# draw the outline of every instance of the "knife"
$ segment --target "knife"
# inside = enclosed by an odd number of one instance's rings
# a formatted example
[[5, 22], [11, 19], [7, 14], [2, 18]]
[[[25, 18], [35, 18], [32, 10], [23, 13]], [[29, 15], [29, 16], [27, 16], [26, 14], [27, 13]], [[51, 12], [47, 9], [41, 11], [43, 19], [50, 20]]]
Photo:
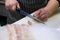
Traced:
[[[15, 10], [20, 11], [19, 13], [24, 16], [27, 16], [37, 21], [37, 22], [41, 22], [42, 23], [45, 24], [42, 20], [40, 20], [35, 17], [34, 17], [28, 13], [24, 11], [21, 8], [18, 8]], [[0, 3], [5, 5], [5, 2], [2, 1], [0, 1]], [[21, 13], [20, 12], [21, 12]]]
[[[41, 23], [45, 24], [43, 21], [38, 19], [34, 17], [28, 13], [19, 8], [15, 9], [22, 15], [25, 16], [27, 16], [37, 21], [37, 22], [41, 22]], [[0, 3], [1, 3], [5, 5], [6, 4], [2, 1], [0, 1]], [[22, 13], [20, 13], [20, 12], [21, 12]]]
[[33, 19], [38, 22], [45, 24], [43, 21], [38, 19], [30, 14], [26, 12], [21, 9], [17, 9], [21, 15], [25, 16], [29, 16], [28, 17]]

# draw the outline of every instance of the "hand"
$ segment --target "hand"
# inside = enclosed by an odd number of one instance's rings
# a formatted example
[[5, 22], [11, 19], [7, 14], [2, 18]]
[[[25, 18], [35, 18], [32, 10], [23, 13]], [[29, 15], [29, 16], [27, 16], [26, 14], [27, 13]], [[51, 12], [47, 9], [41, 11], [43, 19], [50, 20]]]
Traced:
[[17, 0], [5, 0], [5, 5], [8, 10], [16, 11], [15, 10], [17, 9], [15, 8], [20, 8], [19, 3], [18, 4]]
[[43, 21], [46, 21], [48, 18], [50, 14], [49, 15], [48, 11], [43, 8], [40, 9], [34, 12], [33, 16]]

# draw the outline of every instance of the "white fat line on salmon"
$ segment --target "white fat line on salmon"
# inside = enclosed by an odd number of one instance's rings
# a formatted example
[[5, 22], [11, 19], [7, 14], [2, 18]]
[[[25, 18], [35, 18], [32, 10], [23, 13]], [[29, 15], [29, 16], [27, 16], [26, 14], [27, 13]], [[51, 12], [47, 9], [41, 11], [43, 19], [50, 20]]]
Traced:
[[15, 27], [14, 28], [16, 32], [17, 36], [17, 40], [22, 40], [21, 35], [22, 37], [21, 33], [21, 29], [20, 26], [16, 25], [14, 25]]
[[15, 30], [13, 25], [7, 25], [7, 29], [9, 33], [9, 40], [16, 40], [16, 35]]

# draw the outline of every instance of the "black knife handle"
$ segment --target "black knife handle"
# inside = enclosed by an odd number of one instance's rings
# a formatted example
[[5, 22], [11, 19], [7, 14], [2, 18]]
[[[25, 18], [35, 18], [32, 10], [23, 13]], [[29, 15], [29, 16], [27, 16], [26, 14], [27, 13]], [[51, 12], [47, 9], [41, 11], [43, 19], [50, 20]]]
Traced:
[[28, 16], [30, 14], [26, 12], [21, 9], [16, 9], [19, 13], [20, 14], [24, 16]]

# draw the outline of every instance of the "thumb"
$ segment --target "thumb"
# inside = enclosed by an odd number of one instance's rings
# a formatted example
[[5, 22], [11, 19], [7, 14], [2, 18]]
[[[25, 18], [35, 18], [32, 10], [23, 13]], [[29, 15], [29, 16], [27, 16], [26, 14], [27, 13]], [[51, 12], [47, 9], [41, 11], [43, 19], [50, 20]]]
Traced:
[[20, 6], [18, 2], [17, 3], [17, 8], [21, 9], [20, 8]]

